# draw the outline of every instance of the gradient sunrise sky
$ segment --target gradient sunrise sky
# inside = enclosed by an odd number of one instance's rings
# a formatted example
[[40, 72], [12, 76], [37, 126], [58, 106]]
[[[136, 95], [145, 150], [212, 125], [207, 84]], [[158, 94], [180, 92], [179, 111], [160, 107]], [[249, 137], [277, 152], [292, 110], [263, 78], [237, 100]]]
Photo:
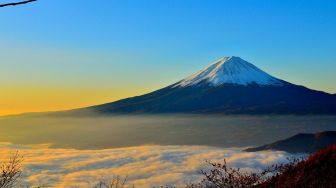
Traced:
[[126, 97], [142, 94], [171, 84], [197, 71], [220, 57], [234, 55], [243, 58], [276, 77], [298, 84], [336, 94], [336, 1], [332, 0], [321, 1], [317, 0], [284, 0], [280, 1], [260, 0], [237, 0], [233, 1], [217, 0], [131, 0], [103, 0], [99, 1], [87, 0], [76, 1], [62, 0], [38, 0], [38, 2], [15, 7], [0, 8], [0, 115], [37, 111], [44, 111], [68, 109], [112, 101]]

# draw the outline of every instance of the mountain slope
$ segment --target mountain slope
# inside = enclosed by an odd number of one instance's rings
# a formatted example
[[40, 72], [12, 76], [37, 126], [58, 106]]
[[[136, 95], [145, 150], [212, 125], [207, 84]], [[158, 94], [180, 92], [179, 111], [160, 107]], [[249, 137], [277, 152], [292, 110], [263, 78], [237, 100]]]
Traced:
[[145, 95], [129, 98], [110, 103], [85, 108], [96, 112], [105, 114], [116, 113], [210, 113], [233, 114], [336, 114], [336, 97], [330, 94], [295, 85], [276, 78], [268, 74], [251, 64], [237, 57], [225, 57], [214, 63], [202, 70], [172, 85]]
[[308, 157], [308, 158], [297, 163], [282, 165], [278, 173], [274, 176], [268, 179], [268, 180], [254, 187], [259, 188], [293, 188], [291, 187], [300, 188], [334, 188], [336, 184], [336, 145], [331, 145], [326, 148], [318, 151]]
[[252, 152], [267, 150], [277, 150], [284, 151], [292, 153], [303, 153], [307, 152], [310, 153], [315, 152], [320, 149], [327, 147], [327, 146], [332, 144], [336, 144], [336, 131], [328, 131], [326, 132], [322, 132], [314, 134], [298, 134], [294, 136], [284, 140], [279, 141], [259, 147], [246, 149], [245, 151]]

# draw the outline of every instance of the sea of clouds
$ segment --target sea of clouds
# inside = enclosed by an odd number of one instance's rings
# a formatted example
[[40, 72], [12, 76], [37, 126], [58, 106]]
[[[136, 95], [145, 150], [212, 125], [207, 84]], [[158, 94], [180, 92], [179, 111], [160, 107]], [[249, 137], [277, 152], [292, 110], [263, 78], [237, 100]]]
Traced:
[[289, 153], [274, 151], [256, 152], [254, 153], [242, 152], [242, 148], [232, 148], [226, 149], [214, 147], [202, 146], [161, 146], [153, 145], [97, 150], [86, 150], [50, 148], [48, 144], [40, 145], [17, 145], [9, 143], [0, 143], [0, 161], [6, 161], [10, 154], [17, 151], [23, 156], [23, 172], [21, 176], [20, 183], [24, 185], [28, 185], [32, 186], [37, 185], [48, 187], [89, 187], [101, 180], [108, 180], [117, 175], [122, 177], [127, 176], [127, 183], [136, 187], [150, 187], [162, 185], [177, 186], [182, 186], [191, 181], [198, 181], [201, 177], [199, 172], [206, 167], [206, 160], [217, 161], [221, 161], [225, 158], [230, 166], [242, 168], [245, 170], [259, 170], [271, 164], [287, 162], [287, 158], [291, 157]]

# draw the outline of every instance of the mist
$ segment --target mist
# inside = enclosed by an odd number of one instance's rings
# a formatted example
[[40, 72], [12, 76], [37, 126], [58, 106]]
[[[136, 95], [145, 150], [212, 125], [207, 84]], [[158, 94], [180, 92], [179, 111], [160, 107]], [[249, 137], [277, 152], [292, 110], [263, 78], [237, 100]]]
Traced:
[[224, 148], [231, 147], [244, 147], [261, 145], [289, 137], [298, 133], [311, 133], [329, 130], [336, 130], [336, 116], [221, 116], [209, 115], [205, 116], [199, 115], [158, 115], [112, 116], [95, 116], [92, 114], [89, 116], [38, 116], [34, 115], [0, 118], [0, 141], [18, 144], [33, 144], [50, 143], [53, 148], [100, 149], [147, 145], [196, 145], [215, 146]]
[[285, 152], [273, 151], [258, 152], [252, 153], [243, 152], [238, 148], [230, 148], [226, 149], [206, 146], [144, 146], [117, 148], [113, 149], [93, 150], [60, 149], [50, 148], [46, 145], [17, 145], [0, 142], [0, 161], [6, 160], [9, 154], [18, 150], [24, 156], [23, 172], [21, 175], [20, 184], [28, 186], [59, 187], [92, 187], [100, 180], [110, 180], [114, 176], [118, 175], [123, 177], [127, 176], [127, 187], [134, 187], [172, 186], [181, 187], [190, 181], [197, 182], [202, 178], [200, 170], [206, 168], [206, 160], [216, 161], [220, 162], [225, 158], [230, 166], [248, 171], [259, 171], [272, 164], [287, 162], [287, 157], [295, 157]]

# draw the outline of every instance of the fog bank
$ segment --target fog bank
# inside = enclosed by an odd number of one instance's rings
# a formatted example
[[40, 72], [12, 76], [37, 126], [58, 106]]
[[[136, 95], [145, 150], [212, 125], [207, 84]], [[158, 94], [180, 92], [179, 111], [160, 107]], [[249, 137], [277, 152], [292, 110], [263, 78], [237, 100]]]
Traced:
[[179, 115], [155, 116], [138, 116], [112, 116], [108, 117], [96, 116], [72, 117], [30, 117], [0, 118], [0, 142], [9, 142], [19, 144], [29, 144], [52, 143], [52, 147], [86, 149], [98, 149], [137, 146], [152, 144], [159, 145], [200, 145], [224, 147], [240, 147], [257, 146], [287, 138], [298, 133], [312, 133], [329, 130], [336, 130], [336, 116], [247, 116]]
[[151, 187], [155, 185], [183, 185], [187, 182], [192, 181], [196, 181], [200, 179], [199, 171], [205, 167], [205, 160], [218, 161], [222, 161], [225, 157], [230, 166], [243, 168], [246, 170], [257, 170], [274, 163], [285, 162], [290, 155], [284, 152], [270, 152], [272, 151], [251, 153], [241, 152], [241, 148], [222, 149], [222, 148], [202, 146], [144, 146], [97, 150], [58, 149], [50, 148], [47, 144], [26, 146], [16, 145], [9, 143], [0, 143], [0, 161], [7, 159], [9, 153], [19, 150], [20, 154], [24, 156], [24, 167], [20, 182], [25, 185], [42, 185], [48, 187], [87, 187], [95, 183], [101, 179], [108, 179], [115, 175], [128, 176], [128, 185], [134, 184], [137, 187]]

